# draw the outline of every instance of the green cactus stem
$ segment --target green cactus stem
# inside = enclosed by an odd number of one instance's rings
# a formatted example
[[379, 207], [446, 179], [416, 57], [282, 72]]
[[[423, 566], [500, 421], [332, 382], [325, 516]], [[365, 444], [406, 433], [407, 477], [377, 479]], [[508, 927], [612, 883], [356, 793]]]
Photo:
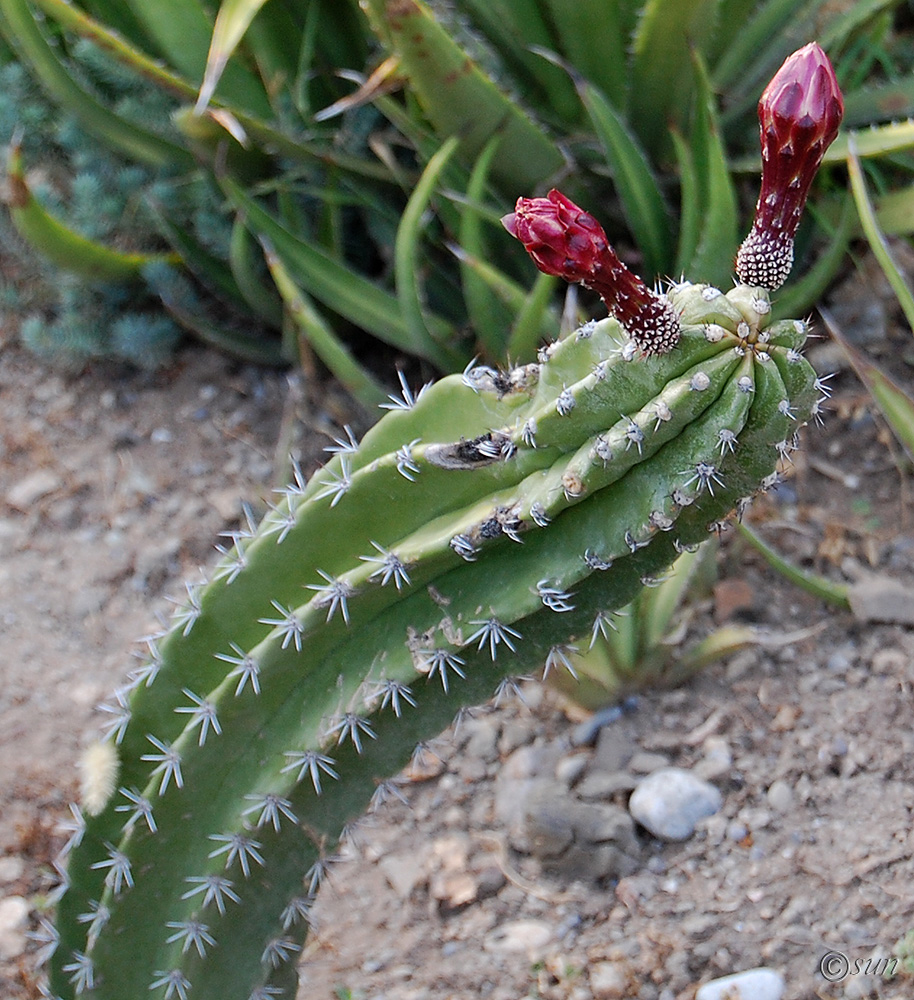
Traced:
[[666, 354], [645, 356], [615, 318], [591, 323], [541, 351], [539, 362], [504, 372], [477, 365], [415, 393], [407, 384], [361, 443], [342, 435], [328, 464], [307, 482], [299, 472], [260, 523], [235, 532], [208, 584], [190, 587], [168, 630], [149, 641], [150, 658], [108, 706], [107, 784], [76, 816], [67, 866], [68, 885], [60, 894], [49, 990], [56, 997], [249, 998], [294, 995], [294, 959], [306, 936], [309, 905], [344, 833], [371, 805], [398, 791], [390, 779], [461, 710], [510, 690], [519, 676], [572, 668], [572, 656], [648, 581], [773, 477], [793, 432], [817, 410], [817, 379], [800, 352], [807, 326], [796, 321], [768, 325], [768, 293], [739, 285], [726, 295], [709, 286], [677, 284], [662, 299], [682, 319], [679, 343]]
[[684, 282], [653, 292], [619, 261], [598, 222], [556, 191], [546, 199], [522, 199], [504, 223], [527, 247], [540, 269], [596, 289], [612, 314], [540, 350], [537, 362], [504, 371], [476, 365], [415, 393], [407, 383], [385, 406], [390, 412], [358, 443], [347, 429], [326, 466], [307, 481], [299, 469], [261, 522], [232, 533], [210, 582], [190, 586], [169, 627], [148, 641], [149, 657], [107, 706], [107, 740], [90, 753], [82, 808], [74, 805], [65, 880], [57, 895], [57, 926], [45, 925], [52, 997], [258, 1000], [295, 993], [295, 958], [307, 934], [310, 906], [340, 842], [363, 813], [398, 792], [395, 775], [464, 709], [514, 690], [520, 676], [574, 670], [575, 654], [609, 628], [611, 615], [756, 493], [776, 483], [778, 461], [793, 449], [796, 429], [818, 412], [823, 385], [801, 354], [808, 326], [800, 321], [773, 322], [766, 288], [741, 283], [729, 292]]

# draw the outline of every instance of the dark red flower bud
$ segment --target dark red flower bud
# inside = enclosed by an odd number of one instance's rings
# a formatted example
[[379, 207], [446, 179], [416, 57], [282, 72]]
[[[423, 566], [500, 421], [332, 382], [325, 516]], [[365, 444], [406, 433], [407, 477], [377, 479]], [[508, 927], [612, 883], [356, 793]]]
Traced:
[[678, 314], [665, 298], [652, 292], [637, 276], [626, 267], [611, 248], [602, 227], [595, 218], [577, 206], [554, 188], [546, 198], [518, 198], [514, 213], [504, 216], [502, 222], [508, 232], [522, 242], [538, 268], [545, 273], [559, 276], [572, 283], [579, 283], [599, 293], [609, 311], [622, 325], [645, 354], [667, 353], [681, 337]]
[[827, 148], [836, 137], [844, 112], [843, 98], [830, 61], [819, 45], [813, 42], [789, 56], [765, 89], [758, 106], [762, 153], [762, 173], [761, 190], [752, 229], [740, 248], [736, 262], [736, 273], [743, 283], [775, 290], [786, 280], [793, 262], [793, 241], [812, 182]]

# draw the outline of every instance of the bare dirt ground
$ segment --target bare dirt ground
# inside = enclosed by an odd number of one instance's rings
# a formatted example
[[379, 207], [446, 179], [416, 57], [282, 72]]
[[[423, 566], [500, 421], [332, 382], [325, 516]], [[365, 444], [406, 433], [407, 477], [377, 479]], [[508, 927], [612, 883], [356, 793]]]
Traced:
[[[724, 537], [717, 602], [707, 602], [698, 625], [739, 617], [775, 637], [812, 628], [802, 642], [754, 648], [715, 666], [680, 691], [649, 693], [615, 726], [629, 747], [689, 768], [724, 748], [730, 759], [713, 779], [723, 794], [723, 808], [683, 844], [662, 844], [642, 835], [642, 864], [634, 874], [608, 885], [557, 882], [509, 849], [494, 809], [496, 778], [513, 752], [526, 745], [558, 746], [564, 758], [595, 754], [570, 745], [575, 726], [555, 697], [531, 686], [526, 699], [473, 718], [435, 745], [442, 762], [402, 790], [409, 805], [393, 801], [371, 817], [331, 878], [317, 909], [317, 928], [305, 950], [302, 997], [377, 1000], [446, 1000], [463, 997], [691, 1000], [702, 981], [763, 965], [784, 975], [787, 998], [912, 997], [914, 977], [881, 977], [895, 942], [914, 926], [914, 630], [902, 625], [865, 623], [795, 589], [735, 539]], [[242, 499], [256, 503], [270, 494], [287, 403], [287, 379], [189, 346], [165, 372], [151, 376], [102, 366], [76, 375], [56, 373], [23, 352], [7, 330], [0, 345], [0, 809], [0, 994], [13, 1000], [36, 997], [35, 943], [26, 939], [56, 878], [51, 863], [64, 838], [56, 829], [76, 794], [75, 761], [101, 721], [94, 709], [129, 671], [134, 640], [150, 632], [197, 569], [212, 562], [218, 533], [236, 525]], [[786, 557], [842, 581], [864, 570], [914, 583], [911, 470], [900, 471], [857, 381], [841, 373], [825, 430], [809, 429], [788, 483], [751, 514]], [[303, 415], [298, 438], [305, 467], [313, 470], [325, 442], [317, 427], [346, 419], [337, 397], [323, 393]], [[912, 387], [910, 335], [894, 330], [873, 347]], [[819, 966], [829, 951], [847, 956], [848, 975], [837, 964]]]

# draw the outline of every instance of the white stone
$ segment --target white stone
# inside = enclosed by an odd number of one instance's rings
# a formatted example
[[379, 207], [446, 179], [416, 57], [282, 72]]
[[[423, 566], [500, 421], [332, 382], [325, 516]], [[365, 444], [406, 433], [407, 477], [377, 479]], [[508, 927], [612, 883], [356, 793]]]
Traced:
[[638, 784], [630, 798], [629, 809], [632, 817], [655, 836], [663, 840], [678, 841], [688, 839], [693, 833], [698, 821], [717, 812], [722, 804], [722, 796], [717, 788], [686, 770], [674, 767], [667, 767], [654, 771]]
[[25, 951], [27, 941], [25, 933], [28, 924], [29, 904], [22, 896], [10, 896], [0, 900], [0, 959], [7, 961], [17, 957]]
[[609, 961], [596, 962], [588, 968], [588, 973], [591, 990], [594, 1000], [621, 1000], [629, 996], [628, 979], [624, 969], [617, 963]]
[[701, 986], [696, 993], [695, 1000], [781, 1000], [785, 990], [784, 978], [774, 970], [760, 967], [713, 980]]
[[785, 813], [789, 811], [793, 804], [794, 796], [790, 784], [782, 779], [776, 779], [769, 787], [766, 797], [769, 804], [777, 813]]
[[62, 485], [62, 481], [58, 475], [47, 469], [39, 469], [18, 480], [9, 490], [6, 495], [6, 501], [10, 507], [27, 512], [37, 500], [59, 489]]
[[25, 871], [25, 863], [23, 859], [15, 855], [7, 855], [0, 858], [0, 884], [6, 884], [14, 882], [21, 878]]
[[525, 952], [531, 961], [537, 961], [542, 958], [543, 951], [553, 938], [553, 926], [543, 921], [531, 919], [522, 919], [505, 923], [495, 927], [485, 939], [483, 946], [486, 951], [501, 952]]

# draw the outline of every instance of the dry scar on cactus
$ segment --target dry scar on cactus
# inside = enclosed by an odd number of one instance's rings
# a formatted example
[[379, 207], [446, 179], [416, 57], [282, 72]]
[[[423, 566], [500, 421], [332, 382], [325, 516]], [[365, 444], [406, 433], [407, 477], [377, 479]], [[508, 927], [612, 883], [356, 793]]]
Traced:
[[538, 267], [599, 291], [611, 314], [543, 348], [537, 363], [506, 372], [478, 365], [415, 392], [404, 382], [385, 416], [358, 443], [348, 431], [334, 444], [330, 461], [308, 481], [299, 471], [261, 521], [236, 531], [208, 583], [190, 586], [168, 629], [148, 640], [148, 657], [106, 705], [105, 779], [73, 813], [55, 925], [44, 924], [53, 997], [258, 1000], [296, 994], [295, 960], [307, 933], [310, 908], [342, 835], [371, 806], [398, 792], [393, 777], [464, 708], [510, 693], [521, 676], [572, 668], [571, 651], [588, 647], [643, 585], [776, 478], [778, 458], [792, 449], [797, 429], [818, 412], [822, 385], [800, 351], [809, 331], [803, 320], [771, 321], [769, 293], [781, 281], [803, 196], [840, 119], [841, 100], [830, 65], [818, 46], [807, 46], [787, 62], [761, 100], [762, 133], [768, 149], [756, 222], [738, 261], [739, 282], [729, 291], [683, 281], [653, 292], [620, 262], [597, 221], [558, 192], [519, 202], [504, 226], [526, 245]]

